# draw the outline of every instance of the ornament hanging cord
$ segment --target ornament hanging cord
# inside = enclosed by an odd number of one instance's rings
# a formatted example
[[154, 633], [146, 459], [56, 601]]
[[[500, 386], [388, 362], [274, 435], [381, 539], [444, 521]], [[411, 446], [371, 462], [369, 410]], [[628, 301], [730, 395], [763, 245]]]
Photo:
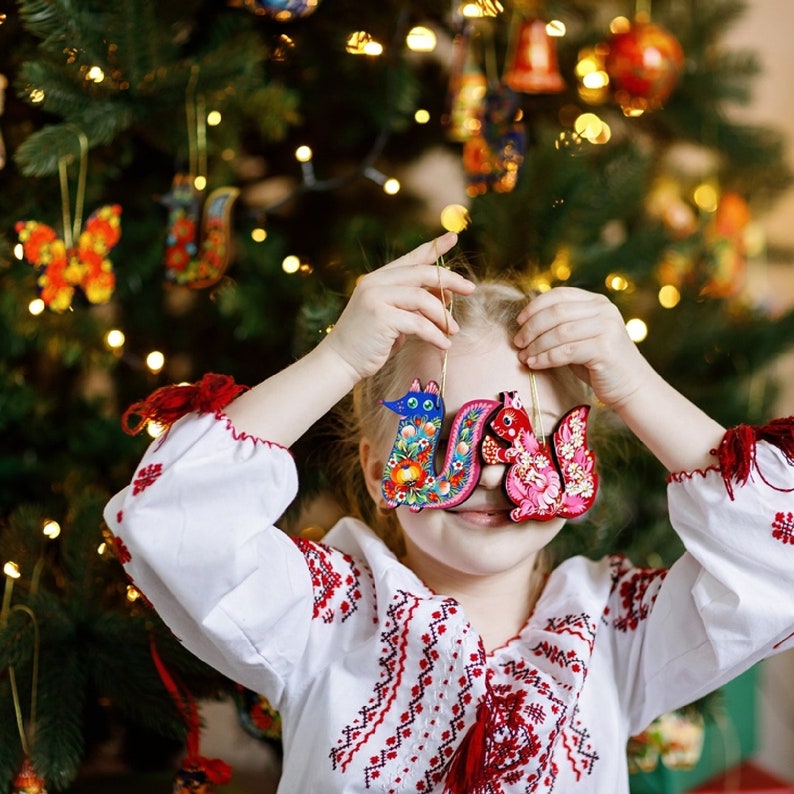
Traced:
[[72, 220], [68, 173], [68, 164], [70, 157], [61, 155], [58, 160], [58, 166], [62, 206], [62, 213], [64, 242], [67, 249], [72, 248], [76, 239], [78, 239], [81, 232], [85, 198], [87, 167], [88, 141], [86, 136], [81, 130], [76, 129], [80, 150], [74, 214]]
[[185, 108], [188, 142], [189, 172], [194, 180], [200, 177], [206, 180], [207, 170], [207, 146], [205, 105], [203, 95], [197, 93], [197, 85], [199, 74], [199, 68], [196, 64], [191, 69], [191, 75], [186, 88]]
[[25, 756], [30, 757], [33, 740], [33, 733], [35, 729], [37, 702], [37, 687], [39, 667], [40, 643], [40, 635], [38, 623], [32, 610], [24, 605], [14, 605], [10, 611], [21, 611], [28, 615], [32, 621], [34, 632], [33, 658], [31, 676], [31, 689], [29, 722], [31, 735], [29, 740], [25, 730], [24, 721], [14, 665], [9, 665], [8, 673], [18, 731], [23, 752]]
[[530, 369], [529, 374], [531, 397], [533, 405], [533, 430], [538, 438], [541, 446], [545, 446], [545, 434], [543, 428], [542, 418], [539, 403], [536, 379], [534, 371]]
[[[448, 338], [450, 334], [449, 327], [449, 315], [446, 310], [446, 295], [442, 284], [441, 275], [441, 268], [446, 267], [443, 256], [438, 252], [437, 241], [434, 239], [434, 245], [436, 256], [436, 263], [438, 282], [438, 287], [440, 294], [440, 299], [445, 311], [445, 333]], [[439, 391], [439, 398], [443, 400], [445, 389], [447, 367], [448, 351], [444, 350], [443, 357], [440, 388]], [[450, 294], [449, 314], [453, 309], [453, 302], [454, 296]]]

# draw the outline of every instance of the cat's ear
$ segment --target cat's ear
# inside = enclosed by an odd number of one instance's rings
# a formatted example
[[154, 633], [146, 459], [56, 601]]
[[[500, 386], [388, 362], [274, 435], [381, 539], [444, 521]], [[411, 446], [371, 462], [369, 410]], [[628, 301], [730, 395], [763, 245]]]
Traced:
[[413, 378], [409, 391], [415, 392], [423, 390], [419, 378]]
[[363, 437], [359, 444], [359, 459], [368, 493], [376, 504], [382, 503], [383, 499], [381, 488], [385, 466], [385, 461], [376, 453], [375, 448], [368, 438]]

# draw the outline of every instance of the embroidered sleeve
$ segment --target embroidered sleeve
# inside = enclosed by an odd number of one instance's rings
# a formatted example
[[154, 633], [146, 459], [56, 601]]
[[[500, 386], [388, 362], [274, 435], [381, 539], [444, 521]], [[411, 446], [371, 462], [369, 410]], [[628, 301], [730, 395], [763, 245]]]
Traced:
[[343, 630], [348, 638], [355, 632], [363, 591], [372, 600], [366, 574], [354, 560], [319, 544], [294, 540], [274, 526], [297, 491], [297, 475], [290, 450], [252, 438], [238, 436], [223, 415], [193, 414], [175, 422], [164, 442], [153, 442], [137, 469], [129, 486], [114, 497], [105, 509], [105, 519], [116, 537], [128, 575], [187, 648], [233, 680], [265, 695], [277, 705], [286, 678], [298, 662], [319, 664], [346, 640], [334, 633]]
[[644, 728], [656, 715], [691, 702], [716, 689], [757, 662], [794, 644], [794, 602], [790, 597], [794, 583], [794, 545], [792, 541], [794, 493], [794, 462], [787, 447], [755, 433], [738, 441], [736, 435], [728, 434], [729, 454], [723, 447], [719, 465], [710, 470], [672, 478], [668, 492], [671, 521], [687, 551], [667, 573], [625, 570], [620, 563], [614, 569], [612, 611], [603, 617], [613, 630], [615, 657], [636, 731]]

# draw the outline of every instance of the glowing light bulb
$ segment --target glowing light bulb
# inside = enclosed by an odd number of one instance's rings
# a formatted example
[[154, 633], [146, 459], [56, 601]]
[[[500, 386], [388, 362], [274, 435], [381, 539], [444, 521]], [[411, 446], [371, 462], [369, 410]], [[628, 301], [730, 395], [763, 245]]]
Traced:
[[126, 589], [126, 597], [129, 602], [134, 602], [138, 600], [141, 596], [140, 591], [132, 585], [128, 585]]
[[567, 29], [565, 24], [563, 21], [556, 19], [552, 19], [546, 25], [546, 33], [552, 37], [562, 37], [566, 35]]
[[44, 521], [42, 528], [42, 533], [50, 539], [55, 539], [61, 534], [61, 527], [59, 523], [51, 518]]
[[388, 195], [395, 195], [401, 189], [401, 185], [399, 181], [395, 178], [388, 178], [383, 185], [383, 191]]
[[158, 438], [164, 432], [165, 428], [164, 426], [154, 421], [151, 420], [147, 422], [145, 429], [148, 435], [152, 438]]
[[427, 124], [430, 120], [430, 113], [425, 109], [418, 109], [414, 115], [414, 120], [419, 124]]
[[681, 294], [677, 287], [671, 284], [668, 284], [661, 287], [658, 293], [658, 301], [663, 308], [673, 308], [681, 301]]
[[282, 262], [282, 271], [288, 274], [293, 274], [299, 271], [300, 265], [300, 259], [294, 255], [288, 255]]
[[264, 242], [267, 237], [267, 232], [264, 228], [260, 227], [255, 227], [251, 232], [251, 237], [254, 241], [259, 243]]
[[207, 115], [207, 124], [210, 126], [218, 126], [222, 121], [222, 114], [216, 110], [212, 110]]
[[406, 44], [411, 51], [418, 52], [431, 52], [435, 49], [437, 42], [436, 34], [429, 28], [422, 26], [414, 26], [408, 33], [406, 37]]
[[630, 338], [636, 343], [643, 341], [648, 336], [648, 329], [646, 323], [642, 320], [638, 318], [631, 318], [626, 322], [625, 327]]
[[158, 373], [163, 369], [165, 362], [165, 357], [162, 352], [155, 350], [149, 353], [146, 357], [146, 366], [154, 374]]
[[205, 176], [199, 175], [194, 178], [193, 183], [194, 181], [194, 186], [196, 190], [201, 191], [205, 190], [207, 184], [207, 180]]
[[34, 298], [36, 299], [31, 300], [28, 306], [28, 310], [31, 315], [36, 316], [42, 314], [46, 306], [43, 300], [39, 298]]
[[104, 81], [105, 77], [104, 71], [98, 66], [93, 66], [86, 72], [86, 80], [96, 83], [100, 83]]
[[20, 578], [21, 574], [20, 569], [17, 563], [12, 561], [5, 562], [3, 569], [3, 573], [11, 579], [16, 579]]
[[24, 248], [22, 243], [17, 243], [14, 247], [13, 251], [16, 259], [21, 260], [24, 258]]
[[32, 89], [29, 94], [29, 98], [32, 104], [40, 104], [44, 102], [45, 98], [45, 92], [41, 89]]
[[120, 349], [125, 344], [126, 338], [124, 332], [118, 329], [110, 329], [105, 336], [105, 343], [108, 348], [113, 350]]
[[312, 149], [306, 145], [301, 145], [296, 149], [295, 154], [296, 159], [301, 163], [308, 162], [312, 159], [313, 155]]
[[618, 292], [627, 290], [629, 286], [629, 282], [623, 275], [616, 273], [611, 273], [606, 277], [605, 282], [608, 289]]

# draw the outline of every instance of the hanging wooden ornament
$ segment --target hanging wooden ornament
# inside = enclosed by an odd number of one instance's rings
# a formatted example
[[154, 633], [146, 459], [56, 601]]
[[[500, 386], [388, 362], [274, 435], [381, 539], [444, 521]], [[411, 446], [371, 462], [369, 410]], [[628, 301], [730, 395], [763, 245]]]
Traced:
[[486, 420], [498, 405], [497, 401], [484, 399], [467, 402], [458, 410], [446, 443], [446, 455], [441, 467], [437, 468], [436, 459], [444, 416], [444, 404], [438, 383], [430, 381], [423, 387], [418, 379], [414, 379], [408, 391], [397, 400], [382, 401], [383, 405], [398, 414], [399, 422], [396, 437], [386, 464], [382, 480], [382, 492], [388, 507], [408, 506], [415, 513], [424, 508], [449, 508], [462, 503], [471, 493], [480, 477], [479, 443], [485, 429]]
[[453, 56], [449, 88], [449, 110], [445, 117], [448, 138], [453, 141], [464, 142], [480, 133], [486, 93], [488, 84], [487, 79], [478, 59], [474, 34], [468, 28], [458, 33], [453, 42]]
[[68, 157], [59, 157], [58, 164], [61, 190], [63, 237], [48, 225], [35, 220], [19, 221], [15, 226], [25, 259], [39, 271], [37, 282], [43, 302], [52, 311], [60, 313], [71, 309], [75, 298], [82, 295], [90, 304], [105, 304], [111, 299], [116, 283], [114, 269], [108, 254], [121, 238], [121, 206], [117, 204], [104, 206], [93, 212], [84, 225], [82, 221], [84, 204], [88, 146], [86, 136], [80, 131], [78, 135], [81, 150], [73, 221], [68, 180]]
[[[528, 520], [545, 521], [558, 517], [571, 518], [580, 516], [590, 508], [595, 501], [598, 483], [593, 452], [587, 446], [586, 431], [589, 406], [584, 405], [574, 408], [563, 416], [552, 435], [552, 445], [548, 444], [543, 433], [536, 434], [517, 392], [503, 392], [501, 408], [488, 424], [491, 432], [482, 439], [482, 455], [484, 462], [490, 464], [509, 464], [505, 474], [505, 492], [515, 507], [510, 514], [513, 521], [519, 522]], [[533, 399], [537, 410], [536, 391], [533, 384]]]
[[46, 781], [37, 772], [30, 758], [26, 756], [23, 761], [22, 767], [12, 782], [11, 787], [11, 794], [47, 794]]
[[224, 274], [231, 260], [232, 224], [232, 210], [240, 191], [234, 186], [221, 187], [205, 195], [207, 176], [206, 110], [203, 98], [197, 91], [198, 67], [192, 71], [186, 90], [185, 106], [189, 156], [189, 170], [185, 173], [179, 173], [174, 177], [171, 190], [160, 201], [169, 209], [164, 262], [166, 283], [200, 289], [215, 285]]

